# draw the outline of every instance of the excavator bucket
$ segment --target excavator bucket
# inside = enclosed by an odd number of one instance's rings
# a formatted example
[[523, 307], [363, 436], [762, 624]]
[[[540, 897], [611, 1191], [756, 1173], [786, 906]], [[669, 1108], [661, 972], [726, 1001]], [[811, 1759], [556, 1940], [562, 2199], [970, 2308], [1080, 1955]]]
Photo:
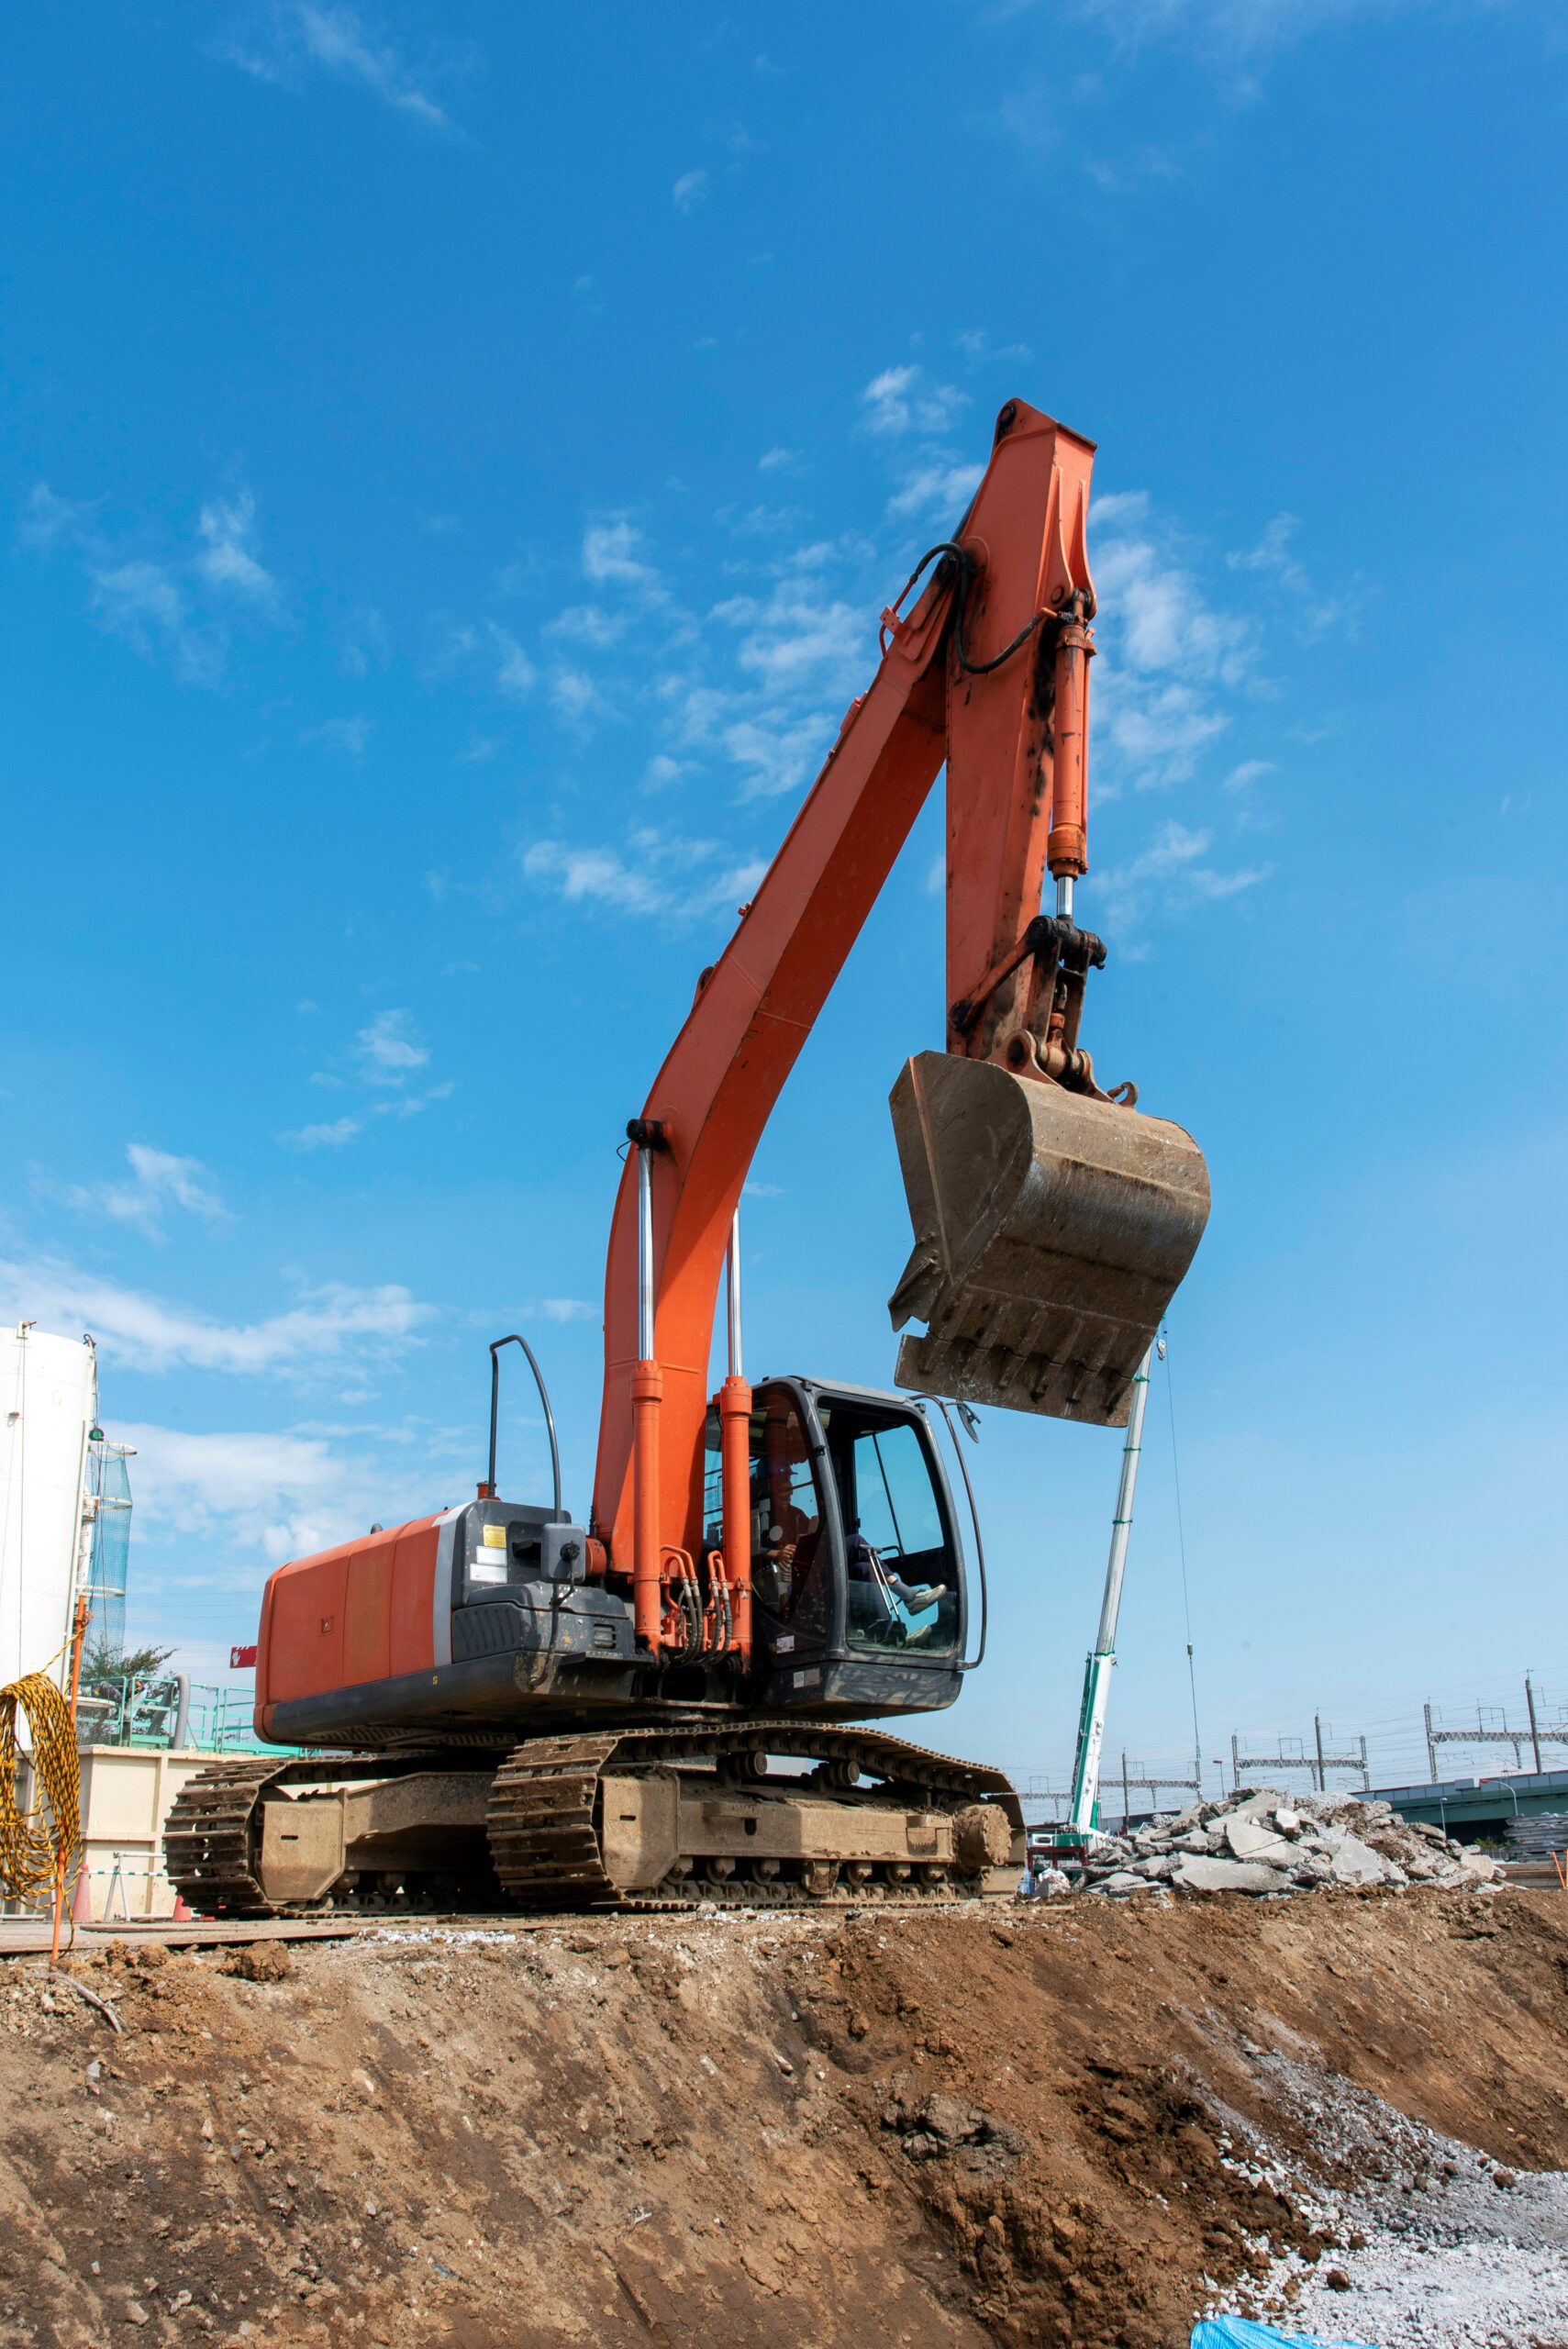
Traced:
[[1134, 1376], [1203, 1234], [1211, 1201], [1206, 1160], [1190, 1136], [1176, 1124], [1020, 1076], [995, 1063], [930, 1051], [908, 1061], [889, 1098], [916, 1244], [889, 1307], [895, 1330], [913, 1318], [927, 1322], [927, 1335], [902, 1339], [895, 1377], [906, 1388], [1111, 1427], [1128, 1424]]

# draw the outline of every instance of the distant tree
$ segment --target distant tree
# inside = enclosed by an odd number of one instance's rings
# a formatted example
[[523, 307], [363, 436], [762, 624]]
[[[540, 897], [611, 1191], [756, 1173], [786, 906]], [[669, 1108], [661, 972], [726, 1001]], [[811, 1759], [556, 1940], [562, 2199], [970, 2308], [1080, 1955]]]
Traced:
[[150, 1679], [158, 1675], [175, 1650], [149, 1645], [133, 1651], [115, 1652], [100, 1646], [83, 1654], [81, 1679], [83, 1687], [117, 1682], [128, 1678]]

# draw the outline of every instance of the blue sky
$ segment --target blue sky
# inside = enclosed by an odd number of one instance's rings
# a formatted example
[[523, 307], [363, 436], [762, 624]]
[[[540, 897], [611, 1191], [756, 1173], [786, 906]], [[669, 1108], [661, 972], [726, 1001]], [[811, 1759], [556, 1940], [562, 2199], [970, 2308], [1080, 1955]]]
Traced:
[[[1106, 1749], [1169, 1767], [1191, 1748], [1168, 1404], [1173, 1400], [1204, 1743], [1368, 1730], [1385, 1774], [1415, 1766], [1420, 1707], [1562, 1698], [1562, 1458], [1564, 247], [1568, 48], [1548, 6], [1168, 0], [736, 12], [282, 5], [97, 10], [89, 39], [48, 16], [15, 26], [4, 109], [8, 304], [4, 748], [12, 975], [4, 1017], [3, 1310], [100, 1338], [105, 1419], [138, 1446], [130, 1624], [214, 1675], [281, 1557], [460, 1497], [482, 1472], [488, 1338], [521, 1327], [547, 1362], [573, 1504], [585, 1507], [595, 1431], [602, 1252], [623, 1124], [875, 658], [875, 614], [966, 501], [1002, 399], [1018, 393], [1099, 441], [1091, 550], [1101, 600], [1084, 918], [1112, 942], [1084, 1030], [1100, 1070], [1194, 1130], [1212, 1163], [1214, 1220], [1171, 1321], [1171, 1394], [1157, 1386]], [[939, 799], [933, 798], [778, 1109], [745, 1208], [749, 1366], [889, 1380], [886, 1300], [907, 1245], [884, 1097], [905, 1055], [941, 1037]], [[1034, 1773], [1066, 1768], [1116, 1482], [1115, 1437], [990, 1413], [975, 1455], [993, 1568], [994, 1662], [932, 1739]], [[545, 1474], [540, 1426], [517, 1386], [504, 1416], [503, 1480], [525, 1497]]]

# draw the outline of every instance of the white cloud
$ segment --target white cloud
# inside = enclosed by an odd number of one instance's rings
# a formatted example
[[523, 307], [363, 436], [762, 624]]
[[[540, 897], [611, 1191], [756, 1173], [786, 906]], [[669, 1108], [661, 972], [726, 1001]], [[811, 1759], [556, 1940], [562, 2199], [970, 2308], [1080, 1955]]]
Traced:
[[615, 643], [624, 633], [628, 624], [627, 616], [608, 614], [595, 605], [565, 607], [547, 625], [546, 633], [560, 636], [595, 649], [605, 649]]
[[861, 393], [864, 429], [882, 437], [899, 438], [912, 431], [933, 437], [947, 432], [969, 403], [967, 395], [949, 384], [927, 384], [920, 366], [910, 364], [885, 369]]
[[546, 1318], [559, 1324], [597, 1320], [603, 1308], [591, 1303], [569, 1298], [546, 1298], [541, 1301], [540, 1309]]
[[[952, 385], [929, 383], [920, 366], [911, 363], [883, 370], [861, 394], [862, 429], [893, 445], [911, 444], [900, 450], [905, 468], [886, 510], [895, 520], [934, 510], [958, 519], [983, 475], [984, 466], [943, 445], [943, 439], [969, 403], [969, 396]], [[984, 344], [984, 337], [959, 337], [960, 343]]]
[[992, 346], [987, 331], [982, 330], [961, 330], [954, 335], [953, 341], [973, 364], [992, 362], [1029, 362], [1034, 355], [1029, 346], [1017, 342], [999, 347]]
[[344, 751], [357, 760], [362, 757], [375, 722], [361, 714], [350, 718], [332, 719], [302, 730], [300, 740], [302, 744], [320, 743]]
[[302, 1291], [291, 1308], [251, 1324], [226, 1324], [191, 1308], [122, 1286], [106, 1276], [78, 1269], [62, 1259], [45, 1257], [27, 1262], [0, 1261], [0, 1294], [9, 1319], [36, 1318], [47, 1325], [90, 1328], [107, 1358], [153, 1374], [184, 1366], [244, 1375], [297, 1375], [351, 1358], [358, 1367], [368, 1353], [383, 1359], [404, 1352], [436, 1311], [395, 1284], [363, 1290], [337, 1283]]
[[709, 175], [706, 170], [696, 169], [683, 174], [674, 184], [672, 195], [675, 207], [684, 214], [690, 214], [707, 198], [710, 189]]
[[1274, 762], [1257, 759], [1241, 762], [1226, 774], [1222, 782], [1222, 788], [1230, 793], [1242, 793], [1263, 776], [1276, 771]]
[[1359, 578], [1349, 581], [1340, 594], [1329, 598], [1318, 591], [1306, 569], [1291, 551], [1291, 539], [1299, 526], [1296, 517], [1286, 512], [1273, 518], [1253, 548], [1229, 552], [1226, 560], [1230, 570], [1250, 574], [1273, 587], [1296, 605], [1297, 634], [1308, 642], [1336, 622], [1354, 619], [1361, 586]]
[[779, 583], [764, 607], [742, 596], [716, 607], [711, 617], [744, 629], [738, 653], [739, 663], [771, 693], [845, 683], [867, 664], [868, 633], [865, 617], [842, 600], [824, 601], [815, 580], [793, 578]]
[[278, 1135], [278, 1140], [285, 1147], [300, 1152], [311, 1152], [323, 1148], [340, 1149], [362, 1132], [361, 1120], [346, 1116], [329, 1123], [317, 1123]]
[[188, 601], [166, 567], [144, 559], [121, 562], [87, 563], [90, 609], [107, 629], [123, 637], [142, 657], [152, 657], [161, 640], [180, 676], [189, 683], [214, 684], [222, 668], [222, 650], [214, 637], [192, 624]]
[[287, 1433], [239, 1432], [196, 1433], [144, 1423], [114, 1423], [114, 1439], [133, 1446], [136, 1516], [147, 1525], [261, 1551], [267, 1566], [312, 1552], [364, 1529], [370, 1520], [369, 1508], [345, 1492], [344, 1464], [327, 1442]]
[[1119, 48], [1127, 52], [1154, 42], [1193, 50], [1232, 66], [1272, 51], [1356, 15], [1407, 13], [1425, 0], [1073, 0], [1069, 14], [1083, 22], [1103, 25]]
[[555, 841], [541, 841], [531, 846], [522, 857], [522, 870], [527, 879], [551, 881], [569, 903], [588, 900], [634, 912], [651, 912], [661, 909], [668, 901], [668, 891], [642, 863], [628, 863], [618, 852], [609, 849], [573, 848]]
[[727, 527], [736, 538], [757, 538], [778, 539], [792, 531], [801, 519], [800, 509], [788, 507], [772, 508], [760, 505], [741, 512], [732, 506], [718, 509], [714, 520]]
[[584, 573], [592, 583], [646, 587], [656, 583], [657, 573], [637, 552], [642, 542], [642, 534], [622, 516], [605, 523], [590, 526], [584, 535], [582, 561]]
[[800, 462], [801, 452], [783, 447], [775, 447], [764, 452], [759, 460], [758, 470], [765, 473], [793, 468]]
[[104, 1216], [137, 1226], [152, 1237], [161, 1239], [161, 1218], [172, 1208], [178, 1208], [212, 1224], [234, 1219], [217, 1195], [206, 1186], [206, 1170], [199, 1162], [134, 1143], [128, 1146], [126, 1155], [133, 1174], [129, 1183], [72, 1186], [64, 1195], [68, 1204], [81, 1213]]
[[491, 622], [488, 630], [499, 658], [495, 679], [497, 690], [509, 699], [522, 701], [530, 694], [536, 682], [536, 671], [524, 651], [507, 631]]
[[1091, 549], [1100, 612], [1095, 627], [1102, 651], [1094, 674], [1095, 721], [1099, 768], [1111, 786], [1129, 781], [1139, 787], [1168, 786], [1189, 776], [1201, 754], [1232, 722], [1220, 698], [1249, 685], [1256, 666], [1256, 630], [1248, 618], [1218, 611], [1209, 604], [1194, 572], [1173, 553], [1142, 494], [1120, 493], [1096, 500], [1090, 519], [1098, 531]]
[[1269, 524], [1256, 545], [1251, 550], [1229, 552], [1227, 558], [1229, 568], [1246, 571], [1273, 573], [1284, 583], [1304, 592], [1308, 584], [1305, 571], [1289, 552], [1289, 540], [1297, 524], [1296, 516], [1282, 512]]
[[245, 607], [250, 621], [278, 624], [280, 609], [275, 583], [246, 545], [254, 519], [254, 501], [247, 489], [201, 507], [196, 528], [197, 548], [183, 556], [156, 558], [118, 544], [100, 526], [96, 507], [58, 498], [46, 484], [38, 484], [29, 495], [20, 529], [23, 541], [45, 556], [64, 549], [76, 555], [87, 584], [89, 610], [101, 628], [124, 639], [144, 659], [165, 654], [183, 681], [212, 686], [221, 677], [229, 641], [229, 624], [237, 605]]
[[869, 429], [895, 434], [907, 430], [912, 421], [912, 412], [906, 395], [918, 379], [919, 370], [912, 365], [884, 370], [862, 392], [862, 404], [868, 411], [866, 421]]
[[1168, 560], [1149, 525], [1147, 501], [1126, 496], [1103, 500], [1093, 517], [1101, 529], [1119, 521], [1133, 527], [1095, 548], [1095, 584], [1102, 606], [1109, 606], [1120, 635], [1124, 662], [1140, 671], [1176, 670], [1195, 679], [1239, 685], [1248, 671], [1252, 653], [1252, 631], [1245, 618], [1216, 613], [1206, 602], [1193, 573]]
[[275, 582], [256, 558], [248, 544], [254, 522], [254, 499], [249, 491], [241, 491], [231, 503], [217, 499], [201, 508], [197, 533], [206, 543], [204, 551], [196, 557], [198, 570], [211, 584], [260, 603], [269, 603], [276, 594]]
[[[439, 1508], [452, 1489], [450, 1464], [443, 1459], [438, 1467], [396, 1438], [405, 1431], [313, 1431], [194, 1432], [149, 1423], [109, 1422], [113, 1440], [132, 1445], [136, 1454], [131, 1470], [137, 1520], [146, 1530], [194, 1538], [203, 1544], [203, 1582], [250, 1587], [271, 1567], [364, 1533], [373, 1522], [394, 1525]], [[340, 1448], [332, 1438], [342, 1431], [389, 1441], [392, 1455], [380, 1460]], [[239, 1552], [225, 1572], [223, 1554]]]
[[720, 739], [725, 752], [745, 777], [743, 796], [773, 796], [802, 790], [819, 769], [832, 742], [833, 724], [826, 713], [807, 715], [793, 720], [757, 718], [740, 719], [724, 729]]
[[358, 1032], [356, 1041], [361, 1071], [373, 1085], [402, 1085], [412, 1071], [427, 1065], [430, 1056], [428, 1048], [421, 1044], [412, 1028], [411, 1015], [405, 1009], [389, 1009], [377, 1013], [368, 1026]]
[[[450, 1080], [421, 1094], [397, 1093], [391, 1097], [373, 1101], [361, 1116], [346, 1115], [334, 1121], [310, 1124], [277, 1135], [280, 1145], [300, 1153], [343, 1149], [365, 1130], [365, 1119], [393, 1118], [402, 1122], [420, 1114], [432, 1104], [450, 1097], [456, 1088], [456, 1080]], [[382, 1055], [384, 1065], [377, 1067], [373, 1053], [364, 1050], [361, 1056], [368, 1062], [365, 1073], [373, 1084], [401, 1085], [405, 1079], [400, 1071], [421, 1064], [429, 1055], [420, 1051], [411, 1063], [385, 1062], [385, 1055], [404, 1048], [400, 1035], [381, 1030], [376, 1037], [375, 1052]], [[469, 963], [448, 968], [472, 970], [478, 966]], [[406, 1015], [387, 1014], [382, 1019], [397, 1019]]]
[[550, 700], [557, 712], [570, 726], [580, 727], [606, 706], [595, 681], [583, 670], [562, 665], [555, 670], [550, 679]]
[[96, 508], [90, 504], [60, 499], [44, 483], [38, 483], [30, 492], [19, 528], [23, 543], [47, 553], [61, 544], [84, 544], [94, 536], [96, 523]]
[[726, 853], [716, 842], [665, 838], [649, 829], [632, 833], [625, 852], [607, 847], [575, 847], [553, 840], [535, 843], [521, 856], [521, 868], [526, 880], [551, 885], [567, 902], [680, 918], [692, 918], [741, 903], [751, 896], [766, 868], [762, 860], [725, 861]]
[[984, 473], [984, 466], [939, 458], [914, 469], [889, 501], [888, 513], [901, 518], [929, 509], [951, 515], [955, 524], [968, 506]]
[[1114, 918], [1127, 924], [1136, 920], [1155, 900], [1167, 907], [1221, 901], [1238, 896], [1266, 879], [1273, 867], [1253, 867], [1225, 873], [1206, 862], [1212, 843], [1208, 830], [1193, 830], [1172, 818], [1162, 827], [1148, 848], [1124, 866], [1106, 869], [1097, 875], [1096, 885]]
[[431, 1104], [450, 1097], [456, 1088], [456, 1080], [449, 1080], [422, 1095], [400, 1096], [396, 1098], [382, 1100], [373, 1105], [371, 1114], [377, 1117], [394, 1117], [401, 1121], [422, 1113]]
[[417, 82], [395, 43], [373, 28], [360, 10], [330, 0], [287, 0], [272, 8], [260, 42], [246, 47], [233, 41], [217, 46], [214, 53], [261, 81], [284, 87], [295, 86], [303, 68], [315, 67], [360, 86], [394, 110], [431, 128], [449, 131], [452, 127], [445, 111]]
[[869, 617], [826, 593], [814, 574], [791, 569], [763, 601], [750, 596], [735, 596], [714, 607], [709, 619], [736, 631], [736, 664], [750, 691], [736, 691], [681, 678], [666, 678], [661, 692], [672, 709], [677, 743], [685, 746], [717, 745], [745, 778], [744, 796], [795, 790], [817, 770], [832, 743], [846, 699], [864, 679], [875, 651]]

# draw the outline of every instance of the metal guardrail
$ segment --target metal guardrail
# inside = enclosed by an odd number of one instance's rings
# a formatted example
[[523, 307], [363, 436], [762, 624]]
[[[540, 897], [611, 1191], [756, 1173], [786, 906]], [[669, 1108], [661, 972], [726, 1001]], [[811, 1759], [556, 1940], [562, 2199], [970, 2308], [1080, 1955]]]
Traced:
[[255, 1738], [250, 1693], [194, 1682], [184, 1674], [96, 1682], [83, 1689], [78, 1700], [78, 1743], [147, 1749], [184, 1749], [206, 1752], [272, 1752]]

